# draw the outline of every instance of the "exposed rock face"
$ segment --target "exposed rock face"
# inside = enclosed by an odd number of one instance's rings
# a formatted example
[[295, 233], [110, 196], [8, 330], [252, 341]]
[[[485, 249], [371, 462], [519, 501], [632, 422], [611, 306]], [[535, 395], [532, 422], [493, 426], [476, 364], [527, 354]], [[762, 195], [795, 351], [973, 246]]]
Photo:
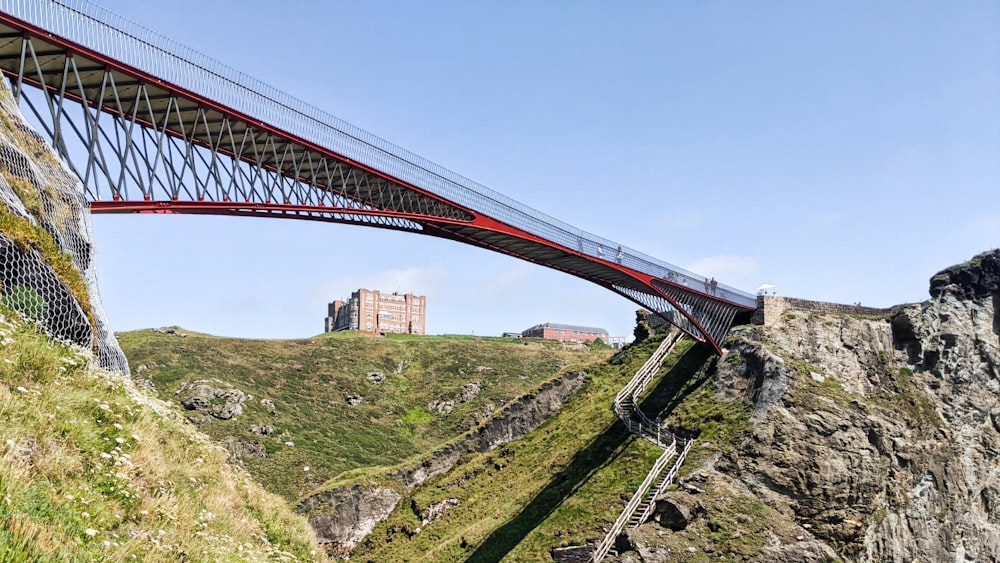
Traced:
[[590, 563], [594, 550], [592, 545], [585, 546], [574, 546], [553, 548], [550, 554], [554, 563]]
[[436, 452], [429, 459], [413, 469], [401, 471], [398, 476], [408, 488], [412, 488], [435, 476], [450, 470], [462, 455], [471, 451], [487, 452], [494, 449], [532, 431], [561, 409], [563, 402], [571, 396], [585, 381], [583, 372], [572, 372], [541, 387], [537, 393], [520, 398], [491, 419], [477, 430], [467, 435], [463, 439]]
[[[473, 451], [490, 451], [533, 430], [561, 409], [563, 404], [585, 381], [584, 372], [572, 372], [544, 385], [533, 395], [523, 397], [510, 405], [477, 430], [467, 435], [457, 443], [451, 444], [432, 454], [427, 460], [412, 468], [399, 471], [396, 475], [402, 490], [409, 491], [433, 477], [450, 470], [463, 454]], [[369, 534], [377, 523], [387, 518], [402, 497], [399, 493], [383, 487], [367, 487], [353, 486], [308, 498], [298, 508], [308, 516], [329, 553], [336, 556], [346, 556], [365, 537]], [[458, 505], [447, 500], [433, 512], [435, 519], [446, 510]]]
[[414, 501], [413, 510], [417, 517], [421, 519], [421, 525], [426, 526], [436, 521], [447, 511], [460, 505], [460, 500], [456, 498], [446, 498], [441, 501], [422, 508]]
[[656, 505], [653, 514], [653, 519], [664, 527], [676, 531], [683, 530], [698, 515], [705, 510], [692, 495], [670, 491], [662, 494], [655, 499]]
[[0, 297], [6, 306], [16, 309], [24, 316], [39, 321], [51, 335], [95, 351], [95, 363], [102, 368], [128, 375], [128, 364], [108, 323], [97, 288], [96, 267], [92, 250], [93, 240], [88, 207], [80, 181], [59, 159], [46, 142], [24, 120], [6, 84], [0, 85], [0, 116], [4, 125], [0, 129], [0, 209], [43, 230], [54, 240], [60, 251], [68, 254], [85, 283], [87, 295], [75, 294], [39, 250], [22, 241], [0, 234]]
[[[1000, 435], [1000, 253], [995, 251], [933, 276], [931, 302], [900, 307], [881, 319], [870, 315], [828, 314], [791, 309], [773, 326], [743, 327], [734, 331], [728, 354], [721, 359], [715, 382], [723, 398], [747, 400], [753, 407], [753, 430], [742, 444], [698, 474], [716, 487], [721, 483], [766, 506], [766, 521], [755, 532], [753, 516], [739, 526], [743, 550], [728, 544], [727, 560], [778, 563], [817, 561], [877, 562], [1000, 561]], [[711, 506], [706, 516], [691, 518], [683, 531], [667, 531], [651, 522], [628, 534], [633, 551], [626, 555], [644, 561], [685, 561], [684, 545], [712, 545], [697, 542], [729, 510]], [[676, 491], [673, 502], [683, 504], [685, 494], [715, 503], [719, 495]]]
[[242, 441], [230, 435], [219, 442], [229, 453], [229, 463], [239, 463], [246, 459], [263, 459], [267, 457], [266, 450], [264, 445], [256, 442]]
[[[482, 388], [481, 383], [477, 382], [466, 383], [463, 387], [461, 402], [467, 402], [473, 399], [481, 392]], [[480, 368], [483, 366], [479, 366]]]
[[535, 395], [522, 397], [503, 411], [501, 415], [490, 419], [483, 428], [475, 433], [474, 438], [479, 452], [490, 451], [539, 427], [542, 423], [561, 409], [565, 400], [569, 398], [585, 381], [584, 372], [572, 372], [542, 387]]
[[930, 284], [930, 293], [935, 299], [945, 292], [950, 292], [960, 299], [973, 299], [990, 297], [1000, 291], [1000, 251], [995, 250], [978, 255], [969, 262], [946, 269], [932, 277]]
[[427, 406], [430, 411], [440, 416], [446, 416], [452, 413], [456, 403], [452, 400], [434, 400], [429, 402]]
[[835, 552], [828, 546], [819, 541], [798, 541], [794, 543], [776, 546], [767, 546], [763, 547], [760, 554], [753, 559], [753, 563], [825, 563], [836, 561], [837, 557]]
[[191, 422], [200, 425], [211, 421], [211, 419], [228, 420], [243, 413], [243, 404], [247, 397], [245, 393], [217, 379], [191, 381], [185, 384], [175, 393], [180, 403], [185, 409], [198, 412], [188, 417]]
[[314, 514], [308, 519], [316, 532], [319, 541], [334, 557], [347, 557], [351, 550], [372, 531], [377, 524], [389, 516], [402, 497], [399, 493], [388, 487], [364, 488], [357, 485], [313, 496], [303, 502], [302, 509]]

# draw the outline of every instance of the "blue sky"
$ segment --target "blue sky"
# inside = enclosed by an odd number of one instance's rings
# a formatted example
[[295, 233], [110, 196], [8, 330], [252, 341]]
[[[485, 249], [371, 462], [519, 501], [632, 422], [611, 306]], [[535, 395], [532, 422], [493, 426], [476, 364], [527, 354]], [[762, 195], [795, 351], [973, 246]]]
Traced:
[[[772, 282], [780, 295], [878, 306], [924, 300], [932, 273], [1000, 244], [1000, 5], [995, 2], [509, 2], [349, 2], [174, 0], [168, 4], [113, 0], [103, 5], [439, 164], [580, 228], [747, 291]], [[429, 237], [353, 226], [242, 218], [102, 215], [94, 218], [103, 300], [116, 330], [172, 325], [226, 336], [301, 337], [321, 332], [326, 303], [362, 286], [428, 295], [428, 332], [494, 335], [548, 321], [606, 327], [613, 335], [631, 334], [636, 305], [593, 284], [499, 254]]]

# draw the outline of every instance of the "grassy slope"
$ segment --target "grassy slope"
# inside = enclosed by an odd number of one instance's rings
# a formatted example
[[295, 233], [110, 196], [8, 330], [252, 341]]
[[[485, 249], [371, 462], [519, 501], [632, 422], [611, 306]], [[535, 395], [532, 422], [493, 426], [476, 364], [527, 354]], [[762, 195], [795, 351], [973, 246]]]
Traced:
[[281, 499], [265, 492], [244, 473], [225, 464], [226, 453], [190, 428], [171, 408], [138, 392], [130, 382], [114, 375], [88, 370], [85, 352], [51, 342], [32, 327], [9, 322], [0, 315], [0, 439], [0, 561], [206, 561], [286, 560], [322, 558], [306, 521], [294, 515]]
[[[195, 334], [181, 338], [151, 331], [139, 331], [118, 335], [136, 377], [150, 377], [160, 397], [170, 401], [182, 382], [216, 377], [255, 397], [245, 405], [244, 414], [231, 421], [213, 421], [201, 429], [218, 440], [233, 439], [261, 444], [266, 448], [267, 458], [243, 458], [244, 466], [269, 490], [294, 500], [342, 472], [360, 468], [395, 465], [405, 459], [425, 453], [453, 439], [483, 420], [490, 410], [532, 390], [562, 370], [601, 361], [611, 352], [568, 347], [556, 342], [520, 341], [455, 336], [367, 338], [349, 332], [291, 341], [227, 339]], [[454, 411], [446, 417], [429, 412], [428, 403], [434, 400], [455, 400]], [[483, 389], [473, 400], [461, 402], [464, 383], [479, 382]], [[249, 434], [249, 426], [264, 423], [277, 429], [274, 435], [262, 437]], [[387, 377], [380, 386], [368, 382], [365, 375], [376, 370]], [[345, 395], [362, 395], [363, 404], [351, 407], [345, 400]], [[277, 406], [272, 414], [260, 405], [260, 399], [271, 399]], [[292, 448], [282, 445], [288, 440], [295, 444]]]
[[[387, 521], [378, 527], [352, 559], [363, 561], [397, 561], [418, 560], [441, 561], [548, 561], [550, 548], [600, 539], [660, 453], [656, 448], [629, 435], [610, 409], [614, 396], [659, 343], [658, 337], [622, 354], [620, 365], [607, 364], [589, 376], [588, 384], [561, 411], [538, 430], [493, 452], [468, 456], [450, 473], [437, 478], [415, 491]], [[686, 405], [682, 429], [707, 433], [715, 439], [738, 432], [722, 412], [731, 408], [736, 420], [747, 420], [741, 405], [726, 406], [715, 401], [708, 378], [697, 377], [711, 365], [711, 358], [704, 349], [682, 341], [668, 359], [642, 405], [649, 412]], [[461, 504], [445, 513], [440, 520], [424, 526], [410, 507], [423, 508], [448, 498], [458, 498]]]

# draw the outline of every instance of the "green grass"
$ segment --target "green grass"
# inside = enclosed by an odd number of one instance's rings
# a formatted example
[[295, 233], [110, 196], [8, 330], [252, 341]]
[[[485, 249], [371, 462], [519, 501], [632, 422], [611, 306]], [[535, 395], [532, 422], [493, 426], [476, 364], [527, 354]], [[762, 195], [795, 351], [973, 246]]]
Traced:
[[[551, 548], [601, 539], [660, 454], [660, 449], [629, 434], [610, 408], [615, 395], [660, 343], [657, 337], [623, 352], [589, 374], [585, 385], [560, 411], [537, 430], [494, 451], [468, 455], [449, 473], [436, 477], [404, 498], [397, 510], [373, 532], [351, 558], [357, 561], [548, 561]], [[676, 346], [640, 403], [647, 412], [676, 408], [694, 400], [713, 405], [715, 400], [699, 375], [710, 372], [713, 357], [702, 347], [686, 341]], [[430, 525], [422, 525], [412, 507], [425, 507], [448, 498], [458, 498], [461, 503]], [[722, 436], [727, 425], [702, 425], [689, 417], [680, 419], [691, 432], [707, 430]], [[740, 404], [734, 407], [739, 429], [746, 419], [745, 408]], [[688, 382], [700, 380], [696, 389], [690, 392]]]
[[[189, 336], [182, 338], [152, 331], [138, 331], [118, 335], [136, 378], [149, 378], [159, 397], [170, 401], [181, 384], [198, 379], [217, 378], [253, 396], [245, 402], [244, 413], [229, 421], [213, 421], [200, 429], [215, 439], [261, 444], [267, 456], [237, 459], [269, 490], [292, 500], [302, 497], [343, 472], [393, 466], [451, 442], [514, 399], [532, 391], [562, 372], [605, 360], [613, 351], [537, 340], [524, 341], [470, 336], [424, 336], [394, 335], [376, 340], [353, 333], [333, 333], [299, 340], [248, 340], [214, 337], [181, 330]], [[431, 412], [428, 404], [434, 401], [454, 401], [454, 410], [445, 416]], [[464, 384], [475, 382], [482, 386], [478, 396], [463, 402]], [[251, 425], [270, 425], [276, 430], [272, 436], [258, 436], [248, 432]], [[381, 372], [386, 378], [379, 386], [365, 379], [369, 372]], [[362, 403], [351, 407], [344, 398], [349, 395], [362, 396]], [[263, 398], [275, 403], [273, 414], [260, 404]]]
[[667, 560], [697, 563], [707, 563], [717, 561], [752, 561], [775, 533], [786, 536], [788, 526], [780, 513], [768, 507], [759, 499], [751, 497], [720, 480], [714, 480], [701, 485], [705, 491], [698, 499], [705, 514], [682, 530], [660, 535], [658, 527], [654, 526], [641, 529], [638, 534], [655, 534], [653, 541], [659, 550], [683, 556]]
[[[51, 235], [41, 227], [35, 225], [23, 218], [8, 211], [5, 206], [0, 206], [0, 231], [22, 249], [33, 248], [40, 253], [73, 295], [84, 311], [90, 324], [94, 325], [90, 304], [89, 291], [82, 275], [73, 263], [70, 255], [62, 251]], [[0, 288], [8, 293], [12, 288]]]
[[0, 431], [0, 561], [163, 561], [312, 560], [324, 558], [305, 519], [292, 514], [290, 507], [278, 497], [266, 493], [242, 471], [228, 466], [225, 453], [181, 420], [174, 409], [139, 392], [127, 379], [88, 368], [89, 354], [84, 350], [52, 342], [32, 324], [22, 324], [0, 315], [0, 414], [4, 423]]

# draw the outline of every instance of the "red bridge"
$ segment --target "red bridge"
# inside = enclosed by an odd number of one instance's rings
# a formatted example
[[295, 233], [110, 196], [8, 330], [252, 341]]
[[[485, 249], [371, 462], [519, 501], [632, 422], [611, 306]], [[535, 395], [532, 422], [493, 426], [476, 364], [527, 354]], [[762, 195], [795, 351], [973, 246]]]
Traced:
[[0, 0], [0, 66], [23, 110], [34, 114], [52, 145], [80, 179], [94, 213], [179, 213], [272, 217], [346, 223], [409, 231], [445, 238], [508, 254], [594, 282], [651, 310], [717, 351], [736, 314], [756, 309], [755, 297], [566, 224], [420, 157], [85, 0]]

